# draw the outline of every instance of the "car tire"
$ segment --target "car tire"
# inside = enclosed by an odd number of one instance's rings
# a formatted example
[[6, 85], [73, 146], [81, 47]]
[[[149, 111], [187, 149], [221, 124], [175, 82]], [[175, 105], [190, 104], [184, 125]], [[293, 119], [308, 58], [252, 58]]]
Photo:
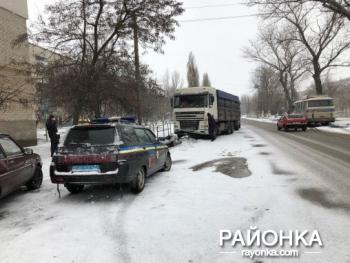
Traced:
[[307, 129], [307, 126], [303, 126], [305, 127], [302, 127], [302, 131], [304, 131], [304, 133]]
[[277, 129], [279, 132], [282, 128], [277, 125]]
[[67, 184], [66, 187], [69, 192], [73, 194], [79, 193], [80, 192], [84, 189], [84, 185], [79, 185]]
[[32, 190], [38, 189], [42, 185], [43, 179], [43, 174], [42, 169], [38, 166], [36, 166], [32, 178], [28, 181], [26, 185], [27, 189]]
[[287, 132], [288, 132], [288, 128], [285, 124], [284, 126], [284, 131]]
[[166, 158], [165, 165], [163, 169], [160, 171], [170, 171], [172, 164], [172, 160], [170, 155], [168, 154]]
[[294, 128], [294, 129], [296, 132], [298, 128]]
[[145, 170], [142, 166], [137, 173], [136, 179], [130, 184], [130, 188], [133, 193], [139, 193], [143, 191], [145, 184], [146, 177], [145, 172]]

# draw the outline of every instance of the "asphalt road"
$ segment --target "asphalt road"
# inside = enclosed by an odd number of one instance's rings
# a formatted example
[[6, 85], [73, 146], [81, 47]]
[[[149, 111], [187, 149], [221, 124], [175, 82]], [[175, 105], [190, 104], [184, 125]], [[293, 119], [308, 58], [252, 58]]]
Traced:
[[309, 186], [308, 191], [300, 191], [299, 195], [303, 198], [329, 209], [340, 209], [346, 212], [350, 217], [350, 136], [346, 135], [319, 131], [313, 128], [308, 128], [306, 132], [300, 130], [296, 131], [292, 130], [287, 132], [281, 131], [277, 131], [277, 127], [275, 123], [269, 123], [243, 119], [241, 124], [254, 131], [265, 139], [271, 144], [283, 151], [290, 158], [291, 162], [306, 168], [309, 172], [303, 176], [304, 184]]

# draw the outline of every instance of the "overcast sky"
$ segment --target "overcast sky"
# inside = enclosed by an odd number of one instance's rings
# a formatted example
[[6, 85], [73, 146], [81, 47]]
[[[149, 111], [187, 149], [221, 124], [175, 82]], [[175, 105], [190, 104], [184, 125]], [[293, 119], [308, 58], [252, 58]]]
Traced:
[[[165, 54], [156, 54], [150, 51], [142, 57], [142, 61], [150, 66], [154, 71], [156, 77], [161, 79], [165, 73], [167, 68], [171, 74], [174, 70], [179, 71], [185, 85], [187, 85], [187, 79], [186, 75], [187, 71], [186, 65], [190, 51], [194, 53], [201, 80], [204, 73], [208, 73], [212, 86], [234, 94], [240, 96], [251, 91], [250, 88], [250, 73], [254, 67], [254, 63], [250, 63], [243, 59], [241, 50], [243, 46], [248, 44], [248, 40], [254, 38], [256, 34], [258, 21], [256, 17], [233, 17], [255, 14], [255, 10], [239, 4], [242, 1], [236, 0], [183, 0], [186, 11], [182, 16], [177, 18], [181, 25], [175, 31], [176, 40], [173, 41], [168, 39], [164, 49]], [[29, 20], [34, 20], [38, 13], [43, 11], [45, 5], [55, 2], [55, 0], [28, 0]]]

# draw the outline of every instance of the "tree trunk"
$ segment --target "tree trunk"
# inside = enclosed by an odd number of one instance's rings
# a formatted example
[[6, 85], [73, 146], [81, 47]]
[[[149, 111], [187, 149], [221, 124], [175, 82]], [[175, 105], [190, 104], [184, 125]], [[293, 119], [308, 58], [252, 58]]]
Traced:
[[[283, 72], [280, 72], [280, 77], [279, 79], [284, 91], [286, 100], [288, 105], [288, 108], [290, 108], [293, 103], [293, 102], [290, 96], [289, 91], [287, 87], [287, 75], [285, 76], [284, 77]], [[287, 105], [285, 105], [286, 107], [287, 109]]]
[[79, 121], [81, 111], [80, 110], [76, 110], [74, 113], [73, 118], [73, 125], [77, 125]]
[[142, 112], [141, 95], [140, 70], [139, 59], [138, 40], [138, 31], [137, 24], [136, 15], [133, 16], [134, 28], [134, 43], [135, 63], [135, 79], [137, 87], [137, 108], [138, 120], [139, 124], [142, 124]]
[[313, 77], [314, 79], [316, 90], [316, 94], [323, 94], [323, 91], [321, 77], [321, 72], [320, 70], [318, 61], [314, 61], [313, 63], [314, 71]]

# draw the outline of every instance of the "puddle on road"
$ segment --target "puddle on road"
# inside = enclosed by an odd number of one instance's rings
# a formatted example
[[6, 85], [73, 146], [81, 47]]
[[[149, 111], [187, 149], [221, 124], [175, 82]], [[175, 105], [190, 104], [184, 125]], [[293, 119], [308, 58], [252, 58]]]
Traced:
[[330, 199], [326, 196], [326, 192], [322, 190], [314, 188], [304, 188], [298, 190], [298, 193], [302, 198], [307, 200], [317, 205], [330, 209], [341, 209], [349, 213], [350, 211], [350, 203], [341, 202], [337, 202]]
[[251, 175], [251, 173], [248, 168], [247, 162], [245, 158], [237, 157], [231, 157], [233, 158], [229, 158], [219, 159], [207, 162], [194, 166], [190, 168], [194, 171], [199, 171], [205, 168], [211, 167], [215, 167], [217, 169], [213, 172], [219, 172], [234, 178], [242, 178], [247, 177]]
[[251, 146], [256, 147], [264, 147], [267, 145], [261, 144], [254, 144]]
[[187, 160], [174, 160], [176, 161], [172, 161], [172, 164], [182, 163], [186, 161]]
[[276, 166], [276, 163], [275, 165], [272, 161], [270, 164], [272, 169], [273, 174], [280, 175], [293, 175], [293, 172], [284, 170]]

